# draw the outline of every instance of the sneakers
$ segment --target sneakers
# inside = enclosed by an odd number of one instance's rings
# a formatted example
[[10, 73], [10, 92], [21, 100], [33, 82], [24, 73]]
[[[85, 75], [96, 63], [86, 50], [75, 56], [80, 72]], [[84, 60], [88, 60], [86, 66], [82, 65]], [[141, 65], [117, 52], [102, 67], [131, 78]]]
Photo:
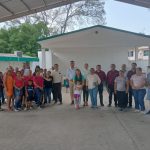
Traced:
[[21, 110], [15, 109], [14, 110], [15, 112], [19, 112]]
[[72, 101], [70, 105], [74, 105], [74, 101]]
[[146, 112], [145, 111], [145, 115], [146, 115], [150, 114], [150, 110]]
[[141, 111], [137, 109], [133, 111], [135, 112], [136, 113], [140, 112]]

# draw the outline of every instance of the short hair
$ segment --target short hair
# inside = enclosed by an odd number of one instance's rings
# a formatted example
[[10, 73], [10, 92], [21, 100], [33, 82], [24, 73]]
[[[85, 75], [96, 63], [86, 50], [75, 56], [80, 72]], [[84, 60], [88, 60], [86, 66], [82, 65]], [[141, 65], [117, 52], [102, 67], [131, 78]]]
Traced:
[[137, 66], [137, 63], [134, 62], [131, 64]]
[[135, 68], [138, 69], [140, 71], [142, 71], [142, 68], [140, 67]]

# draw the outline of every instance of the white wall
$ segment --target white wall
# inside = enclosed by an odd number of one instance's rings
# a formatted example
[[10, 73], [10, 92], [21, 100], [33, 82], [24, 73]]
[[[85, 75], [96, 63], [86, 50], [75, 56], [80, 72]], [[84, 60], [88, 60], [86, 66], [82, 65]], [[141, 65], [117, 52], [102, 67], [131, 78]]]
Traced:
[[56, 51], [55, 49], [53, 59], [53, 64], [57, 63], [60, 65], [60, 69], [64, 75], [65, 73], [66, 75], [66, 70], [69, 66], [69, 62], [70, 60], [74, 60], [76, 62], [76, 66], [82, 70], [83, 68], [84, 63], [88, 63], [90, 67], [94, 67], [94, 69], [97, 64], [101, 64], [103, 70], [106, 72], [110, 69], [110, 64], [115, 63], [117, 67], [117, 69], [120, 69], [120, 66], [125, 63], [125, 64], [129, 65], [128, 56], [128, 50], [123, 50], [116, 49], [111, 51], [106, 49], [100, 50], [96, 48], [94, 49], [82, 49], [82, 48], [79, 50], [72, 49], [70, 50], [64, 49], [66, 50], [61, 49]]

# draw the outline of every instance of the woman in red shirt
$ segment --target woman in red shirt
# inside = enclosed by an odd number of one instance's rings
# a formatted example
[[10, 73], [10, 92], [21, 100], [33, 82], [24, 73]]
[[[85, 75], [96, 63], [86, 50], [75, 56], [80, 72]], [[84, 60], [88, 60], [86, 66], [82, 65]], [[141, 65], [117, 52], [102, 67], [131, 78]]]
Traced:
[[40, 71], [37, 71], [35, 77], [34, 75], [33, 80], [35, 91], [35, 101], [37, 105], [38, 108], [39, 106], [39, 109], [42, 103], [42, 99], [43, 89], [43, 78], [40, 74]]
[[17, 71], [16, 76], [15, 80], [14, 78], [14, 83], [15, 97], [15, 111], [17, 111], [21, 110], [21, 102], [23, 91], [24, 84], [24, 80], [23, 79], [20, 71]]

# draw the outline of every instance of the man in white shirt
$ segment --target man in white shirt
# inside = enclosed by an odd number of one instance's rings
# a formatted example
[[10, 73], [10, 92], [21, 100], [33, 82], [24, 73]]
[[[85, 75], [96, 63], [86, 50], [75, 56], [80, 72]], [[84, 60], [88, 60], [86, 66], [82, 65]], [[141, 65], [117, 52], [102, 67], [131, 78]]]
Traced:
[[60, 104], [59, 102], [60, 106], [62, 103], [62, 96], [61, 89], [62, 79], [62, 75], [60, 71], [59, 70], [59, 66], [60, 65], [56, 64], [54, 66], [54, 71], [52, 73], [53, 79], [53, 83], [54, 97], [55, 103], [53, 104], [56, 104], [59, 99]]
[[75, 62], [74, 61], [70, 61], [70, 68], [67, 69], [66, 79], [69, 80], [70, 94], [71, 101], [71, 105], [75, 104], [74, 103], [74, 85], [73, 81], [75, 76], [75, 69], [76, 71], [75, 66]]

